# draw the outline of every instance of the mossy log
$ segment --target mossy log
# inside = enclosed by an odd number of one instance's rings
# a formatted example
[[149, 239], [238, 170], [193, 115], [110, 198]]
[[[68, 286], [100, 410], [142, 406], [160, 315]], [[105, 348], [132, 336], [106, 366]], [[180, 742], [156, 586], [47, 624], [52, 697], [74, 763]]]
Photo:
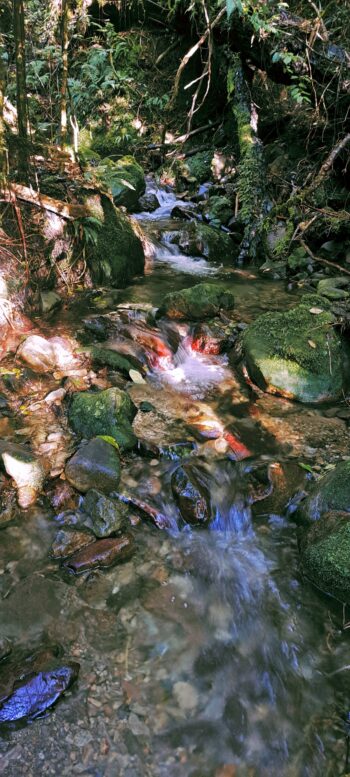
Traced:
[[243, 261], [248, 258], [253, 260], [257, 258], [262, 241], [265, 204], [265, 171], [263, 153], [263, 147], [257, 132], [257, 113], [255, 105], [252, 103], [249, 89], [244, 74], [242, 62], [239, 56], [235, 55], [232, 59], [228, 72], [227, 81], [228, 98], [231, 102], [233, 114], [236, 124], [239, 152], [238, 183], [239, 218], [245, 228], [239, 256], [239, 260]]

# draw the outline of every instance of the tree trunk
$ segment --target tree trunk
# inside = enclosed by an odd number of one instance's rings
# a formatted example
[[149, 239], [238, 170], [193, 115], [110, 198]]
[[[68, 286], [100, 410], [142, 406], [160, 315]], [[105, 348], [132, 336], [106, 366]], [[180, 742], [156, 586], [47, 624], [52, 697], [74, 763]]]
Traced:
[[61, 0], [61, 38], [62, 60], [62, 68], [60, 94], [60, 133], [61, 147], [64, 148], [67, 144], [67, 98], [68, 76], [68, 52], [69, 40], [68, 31], [69, 9], [69, 0]]
[[19, 172], [26, 180], [28, 176], [28, 114], [27, 105], [26, 82], [25, 38], [24, 15], [24, 9], [23, 0], [13, 0], [13, 14], [15, 45], [16, 70], [17, 102], [18, 139], [19, 141]]
[[232, 105], [232, 110], [236, 125], [239, 150], [238, 183], [238, 217], [244, 228], [243, 238], [239, 258], [241, 262], [248, 258], [253, 260], [257, 258], [262, 241], [265, 204], [265, 174], [263, 154], [263, 147], [257, 133], [257, 113], [255, 105], [251, 102], [251, 98], [248, 86], [244, 76], [243, 67], [239, 56], [235, 55], [228, 70], [227, 85], [228, 97]]
[[4, 112], [5, 82], [6, 76], [5, 59], [4, 61], [5, 51], [2, 35], [0, 35], [0, 188], [4, 184], [6, 177], [7, 164], [6, 153], [5, 125], [3, 112]]

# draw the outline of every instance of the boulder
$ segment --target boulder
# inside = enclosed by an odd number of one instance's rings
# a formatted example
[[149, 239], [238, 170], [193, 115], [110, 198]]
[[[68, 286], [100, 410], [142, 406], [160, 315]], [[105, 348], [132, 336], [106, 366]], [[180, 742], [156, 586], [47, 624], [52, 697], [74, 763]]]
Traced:
[[209, 494], [204, 484], [201, 482], [200, 473], [190, 465], [184, 465], [177, 468], [172, 475], [171, 484], [173, 494], [183, 518], [187, 523], [195, 525], [208, 523], [211, 515]]
[[302, 570], [314, 585], [323, 591], [346, 603], [350, 603], [350, 512], [332, 511], [323, 515], [319, 520], [315, 522], [304, 536], [301, 542], [301, 566]]
[[211, 261], [222, 262], [233, 257], [235, 251], [235, 247], [230, 235], [213, 227], [197, 221], [190, 221], [179, 232], [175, 232], [171, 238], [172, 242], [178, 245], [185, 255], [194, 256], [202, 256]]
[[55, 352], [52, 343], [43, 337], [36, 335], [30, 335], [20, 346], [17, 351], [17, 357], [27, 364], [33, 371], [40, 373], [46, 373], [54, 370], [56, 365]]
[[99, 540], [91, 544], [68, 559], [64, 564], [67, 569], [77, 574], [93, 569], [104, 567], [109, 567], [119, 562], [129, 559], [134, 551], [134, 542], [131, 535], [126, 534], [117, 538], [108, 538]]
[[303, 402], [315, 403], [337, 399], [341, 395], [343, 387], [343, 363], [345, 354], [342, 339], [334, 327], [335, 319], [329, 311], [311, 307], [307, 304], [302, 303], [293, 309], [283, 313], [271, 312], [258, 317], [245, 331], [242, 339], [244, 356], [248, 373], [253, 382], [265, 391]]
[[154, 193], [146, 193], [140, 197], [138, 205], [140, 212], [153, 212], [161, 206], [157, 197]]
[[49, 290], [43, 290], [40, 294], [40, 309], [43, 314], [48, 313], [56, 309], [61, 306], [62, 302], [62, 298], [56, 292]]
[[85, 202], [92, 217], [101, 223], [101, 228], [97, 229], [95, 242], [89, 244], [87, 252], [87, 262], [94, 283], [101, 286], [125, 287], [135, 275], [144, 273], [144, 254], [140, 236], [142, 230], [128, 216], [114, 206], [110, 199], [106, 196], [90, 193], [86, 198]]
[[84, 498], [83, 507], [84, 511], [90, 516], [94, 534], [99, 538], [103, 538], [107, 537], [113, 533], [121, 530], [125, 524], [128, 508], [120, 502], [107, 497], [96, 489], [91, 489]]
[[0, 456], [5, 470], [9, 476], [13, 478], [17, 488], [18, 504], [25, 509], [34, 503], [43, 486], [45, 475], [44, 469], [39, 459], [27, 447], [4, 441], [0, 441]]
[[200, 320], [213, 317], [219, 314], [221, 310], [230, 311], [234, 308], [234, 298], [232, 293], [223, 286], [218, 284], [201, 283], [190, 288], [180, 290], [176, 292], [172, 292], [166, 295], [162, 304], [157, 313], [157, 317], [167, 316], [176, 319]]
[[102, 439], [97, 437], [82, 445], [79, 448], [73, 456], [67, 463], [65, 469], [65, 474], [68, 481], [79, 491], [84, 493], [93, 488], [97, 488], [104, 493], [109, 493], [117, 489], [120, 481], [120, 461], [118, 452], [114, 446]]
[[236, 323], [230, 323], [226, 324], [219, 319], [214, 319], [211, 321], [207, 321], [203, 323], [196, 324], [192, 335], [191, 344], [192, 350], [203, 353], [217, 355], [232, 347], [238, 336], [237, 327]]
[[115, 162], [109, 158], [103, 159], [94, 169], [94, 174], [106, 188], [110, 189], [115, 206], [124, 206], [131, 212], [137, 210], [139, 197], [144, 194], [146, 186], [143, 169], [132, 156], [125, 156]]
[[102, 435], [112, 437], [122, 449], [132, 449], [136, 443], [136, 438], [130, 425], [136, 414], [136, 408], [126, 392], [114, 387], [98, 392], [79, 392], [74, 394], [69, 411], [69, 420], [75, 432], [86, 438]]
[[307, 498], [302, 502], [298, 511], [299, 518], [305, 521], [316, 521], [320, 519], [323, 513], [331, 511], [341, 511], [350, 513], [350, 461], [342, 461], [313, 484]]
[[213, 222], [218, 225], [227, 225], [233, 215], [233, 209], [229, 199], [224, 196], [216, 195], [218, 196], [212, 196], [204, 203], [202, 211], [205, 219], [210, 222]]

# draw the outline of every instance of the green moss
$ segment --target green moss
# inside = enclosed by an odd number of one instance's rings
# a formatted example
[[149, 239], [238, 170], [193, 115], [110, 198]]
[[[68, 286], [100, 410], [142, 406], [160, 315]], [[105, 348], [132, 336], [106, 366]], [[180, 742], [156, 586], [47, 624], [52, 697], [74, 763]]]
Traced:
[[222, 196], [211, 196], [208, 200], [204, 207], [203, 211], [208, 221], [215, 221], [218, 225], [223, 224], [227, 224], [233, 215], [233, 211], [229, 198]]
[[188, 223], [180, 232], [174, 235], [174, 242], [179, 244], [180, 248], [187, 254], [191, 256], [204, 256], [210, 261], [222, 262], [233, 257], [235, 251], [235, 247], [231, 238], [228, 234], [213, 227], [200, 222], [193, 221]]
[[334, 512], [324, 516], [311, 528], [302, 542], [301, 565], [304, 572], [312, 582], [325, 592], [344, 602], [350, 603], [350, 515]]
[[168, 294], [165, 297], [162, 305], [157, 314], [157, 318], [164, 315], [177, 319], [202, 320], [219, 314], [220, 310], [228, 311], [233, 309], [234, 305], [234, 299], [233, 294], [222, 285], [216, 284], [201, 283], [193, 287]]
[[97, 233], [97, 240], [95, 245], [90, 245], [87, 253], [89, 268], [94, 282], [100, 285], [111, 285], [117, 287], [125, 287], [135, 275], [142, 273], [144, 268], [144, 255], [141, 241], [134, 229], [132, 223], [128, 217], [115, 207], [108, 197], [91, 195], [86, 198], [86, 203], [92, 216], [102, 222], [103, 226]]
[[127, 393], [114, 387], [100, 392], [79, 392], [74, 394], [69, 411], [69, 420], [75, 432], [88, 439], [101, 435], [113, 437], [122, 449], [129, 449], [135, 446], [136, 439], [131, 427], [131, 423], [136, 413], [136, 409]]
[[94, 176], [99, 180], [104, 188], [110, 190], [113, 198], [114, 204], [118, 206], [122, 205], [130, 211], [136, 210], [139, 198], [145, 192], [145, 179], [143, 169], [132, 156], [125, 156], [116, 162], [107, 158], [102, 161], [93, 171]]
[[101, 346], [93, 346], [90, 350], [92, 361], [97, 364], [110, 367], [111, 369], [120, 371], [124, 374], [128, 376], [131, 369], [139, 369], [139, 365], [136, 359], [129, 358], [120, 354], [114, 350]]
[[260, 386], [285, 394], [305, 402], [315, 402], [338, 397], [342, 390], [343, 382], [342, 367], [343, 357], [342, 340], [334, 328], [334, 319], [330, 312], [325, 310], [317, 316], [310, 313], [309, 304], [301, 304], [286, 313], [266, 313], [249, 326], [243, 337], [243, 346], [249, 371], [253, 380]]
[[308, 521], [314, 521], [319, 519], [323, 513], [334, 510], [340, 510], [350, 513], [350, 461], [344, 461], [339, 463], [336, 467], [314, 483], [306, 500], [302, 502], [298, 514], [300, 519]]

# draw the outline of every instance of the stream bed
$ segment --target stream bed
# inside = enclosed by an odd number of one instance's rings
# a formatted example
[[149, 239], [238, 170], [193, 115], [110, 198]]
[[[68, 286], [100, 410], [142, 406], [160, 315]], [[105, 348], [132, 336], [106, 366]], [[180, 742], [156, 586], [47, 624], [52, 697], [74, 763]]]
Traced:
[[[347, 773], [350, 727], [347, 612], [313, 589], [299, 574], [296, 526], [293, 521], [292, 498], [307, 487], [310, 473], [299, 464], [304, 461], [317, 472], [348, 454], [347, 423], [315, 409], [252, 391], [233, 361], [225, 355], [202, 354], [191, 350], [188, 324], [179, 325], [173, 359], [156, 363], [144, 382], [127, 385], [134, 403], [147, 402], [154, 404], [162, 423], [153, 430], [154, 448], [130, 454], [124, 463], [120, 489], [151, 503], [168, 518], [170, 530], [162, 530], [135, 518], [132, 528], [137, 549], [132, 558], [115, 567], [75, 577], [63, 571], [50, 557], [50, 547], [62, 519], [43, 501], [1, 531], [0, 619], [2, 636], [23, 647], [59, 643], [67, 655], [80, 663], [79, 680], [48, 714], [19, 729], [4, 731], [0, 743], [0, 773], [8, 777], [88, 775], [96, 777], [334, 777]], [[149, 310], [160, 305], [165, 293], [200, 283], [223, 281], [235, 296], [234, 317], [238, 324], [247, 323], [266, 310], [283, 310], [295, 304], [297, 293], [286, 293], [282, 282], [254, 278], [203, 258], [184, 255], [165, 238], [174, 227], [166, 199], [151, 217], [139, 216], [152, 247], [145, 274], [125, 290], [83, 295], [47, 323], [47, 332], [76, 336], [84, 318], [125, 310], [141, 327]], [[194, 528], [180, 522], [169, 485], [183, 445], [196, 450], [211, 498], [212, 520], [208, 528]], [[263, 499], [250, 499], [251, 479], [264, 468], [273, 471], [273, 491]], [[238, 438], [250, 455], [239, 461], [222, 441], [226, 431]], [[16, 428], [3, 422], [3, 435], [15, 433]], [[152, 441], [152, 430], [144, 412], [147, 439]], [[160, 331], [172, 344], [172, 334], [159, 323]]]

